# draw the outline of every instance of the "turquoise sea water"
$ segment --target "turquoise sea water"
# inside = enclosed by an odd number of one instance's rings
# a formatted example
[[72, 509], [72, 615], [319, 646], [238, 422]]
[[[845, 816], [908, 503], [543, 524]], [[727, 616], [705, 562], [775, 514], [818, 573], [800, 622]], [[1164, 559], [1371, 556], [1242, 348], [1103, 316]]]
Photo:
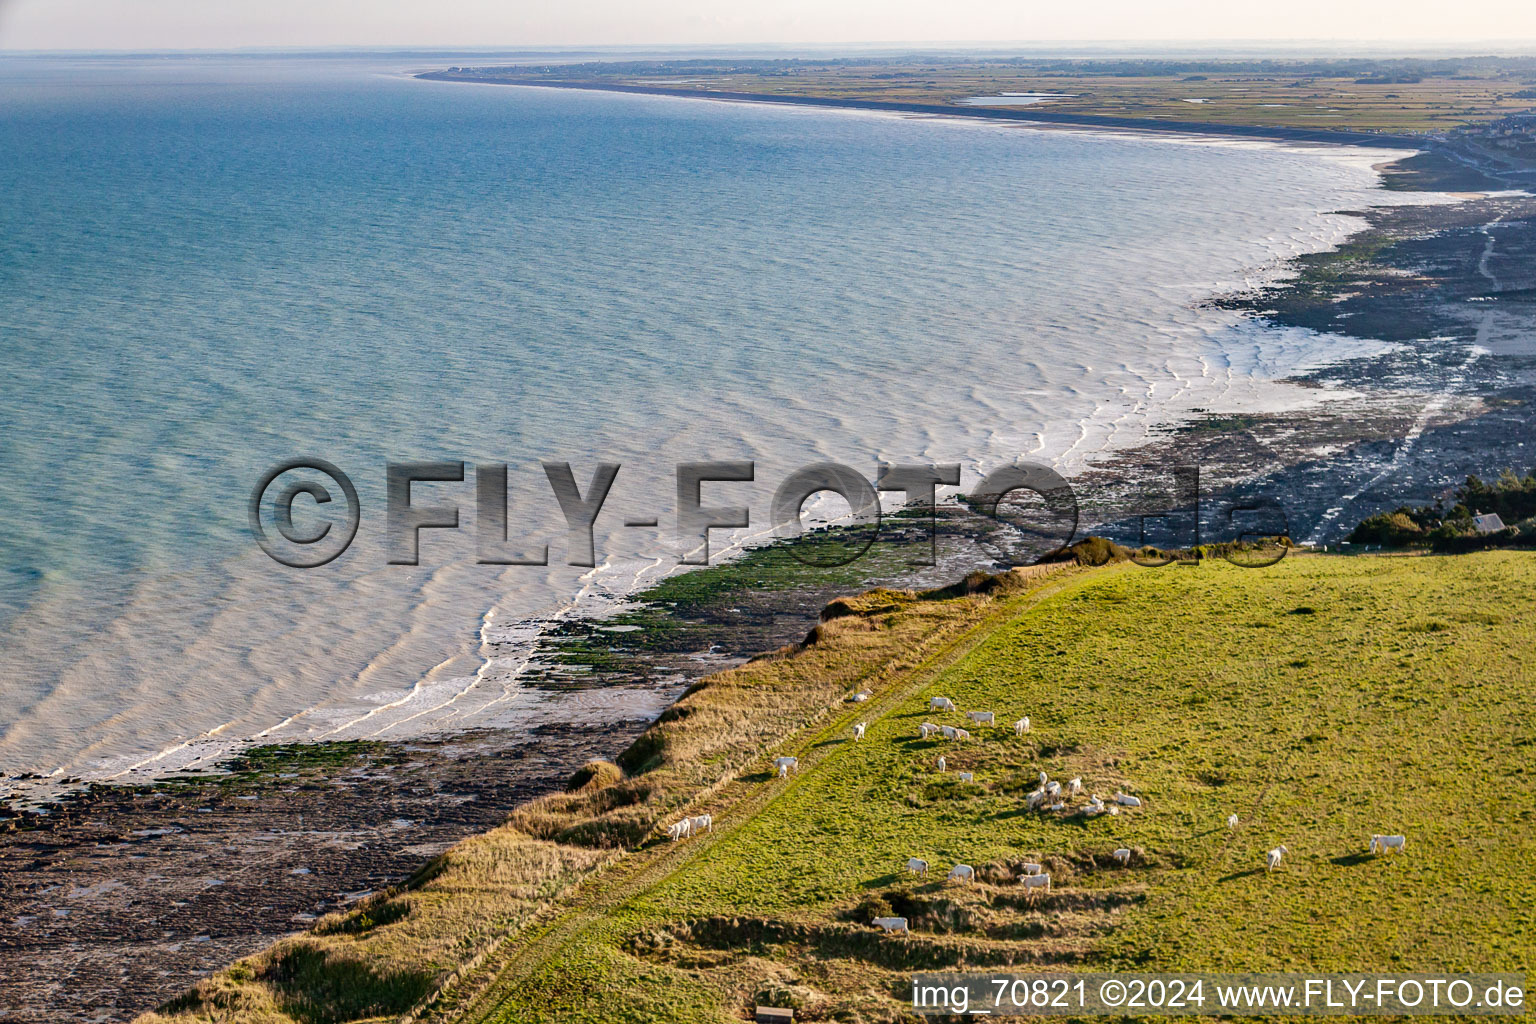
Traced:
[[[1351, 222], [1327, 212], [1372, 202], [1374, 154], [1085, 134], [921, 118], [416, 81], [388, 60], [0, 61], [0, 523], [0, 769], [114, 773], [187, 740], [392, 734], [470, 722], [486, 703], [517, 710], [516, 663], [482, 664], [481, 641], [592, 592], [619, 593], [674, 566], [671, 467], [681, 459], [757, 459], [758, 484], [718, 492], [719, 504], [751, 504], [761, 524], [774, 484], [790, 466], [828, 457], [872, 470], [877, 458], [961, 461], [969, 474], [1025, 454], [1072, 467], [1194, 407], [1260, 408], [1300, 400], [1276, 378], [1349, 349], [1298, 333], [1276, 333], [1201, 306], [1202, 299], [1274, 272], [1284, 257], [1338, 240]], [[383, 545], [383, 465], [388, 458], [510, 462], [514, 529], [553, 549], [550, 568], [475, 566], [471, 533], [429, 535], [420, 567], [387, 566]], [[286, 570], [257, 552], [245, 524], [248, 491], [268, 465], [304, 453], [335, 461], [356, 479], [364, 510], [357, 544], [324, 570]], [[538, 460], [570, 460], [583, 487], [599, 458], [625, 465], [599, 528], [599, 570], [565, 567], [562, 523]], [[425, 491], [454, 498], [471, 526], [472, 483]], [[660, 530], [622, 530], [621, 518], [659, 515]]]

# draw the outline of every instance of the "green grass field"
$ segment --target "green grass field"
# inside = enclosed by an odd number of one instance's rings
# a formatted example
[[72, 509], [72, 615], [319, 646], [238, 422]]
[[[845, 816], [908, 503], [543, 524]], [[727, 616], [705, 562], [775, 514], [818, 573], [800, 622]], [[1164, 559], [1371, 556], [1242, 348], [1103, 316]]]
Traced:
[[[508, 1021], [739, 1021], [755, 999], [798, 1003], [802, 1019], [901, 1020], [900, 994], [911, 969], [1009, 964], [1226, 970], [1524, 969], [1532, 962], [1536, 895], [1530, 884], [1536, 743], [1528, 653], [1536, 636], [1536, 562], [1526, 555], [1495, 553], [1455, 558], [1292, 558], [1271, 569], [1114, 567], [1070, 577], [1045, 598], [1006, 598], [1017, 611], [954, 663], [892, 682], [871, 705], [854, 707], [784, 746], [821, 755], [815, 767], [786, 782], [748, 773], [758, 806], [742, 820], [663, 852], [670, 863], [574, 928], [530, 950], [540, 962], [471, 1007], [469, 1016]], [[1142, 798], [1143, 808], [1090, 820], [1021, 812], [1023, 794], [1039, 769], [1107, 795], [1121, 788]], [[930, 715], [921, 698], [950, 695], [962, 709], [996, 710], [1000, 728], [974, 727], [968, 745], [916, 739], [921, 720], [964, 725], [959, 714]], [[1010, 861], [1046, 857], [1058, 884], [1050, 897], [1025, 901], [1008, 877]], [[866, 916], [889, 906], [914, 918], [911, 938], [879, 936]], [[1408, 834], [1408, 852], [1388, 859], [1363, 856], [1371, 832]], [[945, 885], [941, 875], [955, 861], [974, 865], [997, 884]], [[1279, 872], [1262, 871], [1262, 852], [1282, 842], [1291, 850]], [[901, 869], [908, 855], [930, 860], [935, 876], [913, 881]], [[1106, 855], [1120, 845], [1139, 849], [1133, 866], [1120, 869]], [[857, 718], [871, 719], [867, 739], [855, 745], [846, 729]], [[1034, 731], [1021, 740], [1005, 724], [1028, 713]], [[976, 785], [955, 784], [954, 770], [974, 771]], [[942, 751], [952, 774], [935, 771]]]

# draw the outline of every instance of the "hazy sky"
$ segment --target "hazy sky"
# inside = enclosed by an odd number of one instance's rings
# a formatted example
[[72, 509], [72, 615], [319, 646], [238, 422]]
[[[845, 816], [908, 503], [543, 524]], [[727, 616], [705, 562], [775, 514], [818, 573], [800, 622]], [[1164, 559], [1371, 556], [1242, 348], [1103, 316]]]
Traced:
[[958, 42], [1017, 43], [1079, 41], [1315, 40], [1444, 44], [1536, 41], [1536, 0], [1147, 0], [654, 0], [0, 0], [0, 49], [152, 49], [296, 46], [522, 46], [602, 44], [705, 44], [893, 42]]

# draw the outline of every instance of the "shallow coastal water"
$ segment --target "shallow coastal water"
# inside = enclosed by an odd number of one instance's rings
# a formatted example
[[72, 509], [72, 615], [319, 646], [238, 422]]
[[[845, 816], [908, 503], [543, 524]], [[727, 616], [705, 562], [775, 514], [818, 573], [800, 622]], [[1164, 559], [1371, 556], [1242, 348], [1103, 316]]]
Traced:
[[1006, 92], [993, 95], [982, 95], [963, 98], [959, 103], [968, 106], [1026, 106], [1039, 104], [1054, 99], [1071, 98], [1072, 94], [1037, 92]]
[[[104, 776], [176, 763], [243, 738], [398, 737], [454, 725], [527, 723], [553, 711], [517, 685], [518, 658], [486, 664], [483, 643], [530, 632], [529, 619], [622, 593], [676, 568], [673, 463], [701, 459], [756, 459], [755, 483], [706, 485], [707, 504], [747, 504], [760, 525], [777, 481], [803, 462], [834, 458], [872, 473], [877, 459], [959, 461], [974, 475], [1024, 454], [1071, 470], [1195, 408], [1266, 410], [1317, 398], [1275, 380], [1372, 345], [1265, 327], [1201, 301], [1272, 275], [1286, 257], [1337, 242], [1354, 222], [1329, 212], [1375, 202], [1375, 153], [1054, 131], [945, 119], [416, 81], [384, 65], [143, 60], [91, 65], [12, 61], [0, 69], [0, 340], [8, 372], [0, 391], [0, 566], [0, 770]], [[419, 566], [389, 565], [383, 539], [386, 460], [509, 462], [511, 532], [550, 549], [550, 567], [474, 565], [474, 483], [420, 485], [421, 500], [457, 503], [464, 530], [426, 532]], [[267, 467], [300, 454], [331, 460], [355, 479], [364, 512], [356, 544], [323, 569], [287, 570], [256, 550], [245, 520], [249, 490]], [[597, 460], [623, 464], [597, 530], [598, 567], [573, 567], [540, 460], [569, 461], [583, 489]], [[622, 695], [594, 695], [559, 713], [601, 718]]]

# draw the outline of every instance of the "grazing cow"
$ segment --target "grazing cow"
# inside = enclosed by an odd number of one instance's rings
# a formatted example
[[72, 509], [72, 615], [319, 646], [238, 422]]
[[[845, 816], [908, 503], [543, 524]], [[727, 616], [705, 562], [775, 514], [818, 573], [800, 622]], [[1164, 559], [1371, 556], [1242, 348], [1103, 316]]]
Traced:
[[1115, 802], [1123, 806], [1132, 807], [1140, 807], [1141, 805], [1139, 798], [1122, 793], [1117, 792], [1114, 797]]
[[937, 760], [938, 771], [942, 773], [947, 771], [947, 763], [944, 756], [940, 755]]
[[1070, 796], [1074, 796], [1081, 792], [1082, 788], [1082, 781], [1080, 777], [1076, 777], [1068, 781], [1067, 786], [1067, 791]]
[[1043, 868], [1040, 863], [1024, 863], [1021, 868], [1023, 875], [1028, 876], [1041, 874]]
[[958, 777], [959, 781], [968, 783], [974, 781], [972, 772], [959, 772]]
[[1021, 737], [1030, 731], [1031, 725], [1029, 717], [1025, 716], [1013, 724], [1017, 736]]
[[691, 835], [691, 819], [686, 818], [668, 827], [666, 831], [673, 843]]
[[1128, 865], [1131, 855], [1130, 849], [1126, 848], [1119, 848], [1113, 851], [1112, 856], [1120, 863], [1122, 867]]
[[1267, 852], [1266, 857], [1266, 870], [1272, 872], [1280, 865], [1282, 857], [1288, 850], [1283, 844]]
[[972, 881], [974, 878], [974, 870], [970, 865], [958, 864], [951, 868], [947, 877], [951, 881], [955, 880]]
[[907, 917], [880, 917], [873, 919], [872, 923], [888, 933], [909, 933]]
[[1238, 814], [1234, 813], [1227, 818], [1227, 826], [1231, 829], [1235, 829], [1239, 822]]
[[1027, 800], [1026, 805], [1028, 810], [1034, 810], [1039, 808], [1044, 802], [1046, 795], [1044, 789], [1038, 789], [1027, 794]]
[[936, 724], [924, 722], [920, 726], [920, 739], [925, 740], [935, 733], [940, 732], [940, 727]]
[[928, 871], [928, 861], [917, 858], [909, 858], [906, 866], [909, 873], [920, 875], [926, 875]]
[[853, 727], [853, 738], [855, 742], [862, 740], [866, 730], [866, 723], [860, 722]]
[[798, 768], [798, 758], [786, 756], [782, 756], [775, 759], [774, 764], [778, 771], [778, 778], [786, 778], [790, 770]]
[[1406, 839], [1405, 835], [1372, 835], [1368, 849], [1369, 853], [1384, 853], [1401, 852], [1405, 850]]
[[944, 697], [932, 697], [929, 703], [929, 710], [946, 710], [951, 711], [955, 710], [955, 705], [951, 699]]
[[951, 740], [962, 741], [969, 740], [971, 737], [967, 730], [958, 728], [953, 730], [949, 737]]
[[1042, 889], [1049, 894], [1051, 888], [1050, 873], [1040, 873], [1021, 877], [1020, 882], [1025, 889], [1032, 892]]
[[941, 732], [944, 738], [954, 740], [958, 731], [955, 727], [945, 725], [941, 727]]
[[988, 712], [972, 711], [966, 713], [966, 717], [971, 720], [974, 724], [979, 724], [995, 725], [995, 712]]
[[712, 816], [708, 814], [704, 814], [688, 819], [690, 827], [690, 834], [697, 833], [704, 831], [712, 832]]
[[1054, 798], [1060, 795], [1062, 788], [1059, 782], [1052, 781], [1047, 784], [1045, 788], [1048, 796]]

